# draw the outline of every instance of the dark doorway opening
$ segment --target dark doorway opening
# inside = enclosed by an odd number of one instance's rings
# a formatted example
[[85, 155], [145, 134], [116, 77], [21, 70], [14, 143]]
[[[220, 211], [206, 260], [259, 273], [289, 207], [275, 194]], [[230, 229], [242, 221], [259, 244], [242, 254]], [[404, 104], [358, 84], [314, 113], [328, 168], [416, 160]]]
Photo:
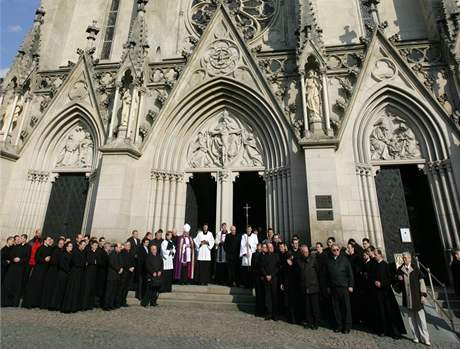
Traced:
[[208, 223], [210, 231], [213, 231], [216, 224], [216, 203], [217, 185], [210, 173], [194, 173], [187, 186], [186, 207], [186, 212], [185, 216], [187, 224], [190, 224], [192, 233], [195, 235], [197, 230], [201, 229], [204, 223]]
[[[386, 166], [381, 168], [376, 177], [376, 185], [381, 219], [387, 257], [390, 262], [394, 262], [393, 254], [408, 251], [416, 254], [421, 262], [432, 270], [435, 275], [445, 281], [447, 280], [447, 273], [443, 249], [434, 210], [428, 182], [426, 176], [418, 169], [417, 165], [402, 165], [398, 166]], [[403, 243], [401, 239], [400, 228], [410, 228], [412, 243]]]
[[88, 179], [84, 173], [61, 173], [56, 179], [52, 186], [50, 197], [46, 213], [43, 229], [43, 233], [54, 237], [65, 236], [73, 240], [81, 231], [84, 215], [89, 184]]
[[266, 206], [265, 183], [263, 179], [258, 172], [241, 172], [234, 183], [233, 216], [233, 223], [237, 227], [237, 231], [241, 233], [245, 232], [246, 220], [246, 212], [244, 208], [247, 203], [250, 208], [249, 211], [248, 223], [254, 228], [261, 228], [265, 233], [266, 227]]

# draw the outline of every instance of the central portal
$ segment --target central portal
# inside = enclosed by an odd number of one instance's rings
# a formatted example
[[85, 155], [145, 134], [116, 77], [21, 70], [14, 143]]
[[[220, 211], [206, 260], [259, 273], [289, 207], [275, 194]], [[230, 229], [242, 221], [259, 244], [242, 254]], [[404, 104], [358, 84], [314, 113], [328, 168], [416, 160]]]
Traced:
[[[237, 227], [237, 231], [242, 233], [245, 231], [246, 221], [246, 210], [248, 213], [248, 224], [255, 228], [262, 228], [264, 232], [266, 228], [266, 206], [265, 183], [263, 179], [258, 172], [240, 172], [234, 183], [233, 217], [233, 224]], [[246, 204], [248, 208], [245, 210]]]

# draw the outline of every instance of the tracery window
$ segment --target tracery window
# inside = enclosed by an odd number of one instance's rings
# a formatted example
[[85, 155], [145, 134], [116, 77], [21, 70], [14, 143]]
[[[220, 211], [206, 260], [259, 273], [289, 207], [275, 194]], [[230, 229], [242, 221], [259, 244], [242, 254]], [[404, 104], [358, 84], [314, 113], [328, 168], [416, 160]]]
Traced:
[[120, 2], [120, 0], [112, 0], [112, 2], [109, 10], [104, 39], [102, 48], [101, 59], [109, 59], [111, 54], [113, 41], [114, 37], [117, 20]]

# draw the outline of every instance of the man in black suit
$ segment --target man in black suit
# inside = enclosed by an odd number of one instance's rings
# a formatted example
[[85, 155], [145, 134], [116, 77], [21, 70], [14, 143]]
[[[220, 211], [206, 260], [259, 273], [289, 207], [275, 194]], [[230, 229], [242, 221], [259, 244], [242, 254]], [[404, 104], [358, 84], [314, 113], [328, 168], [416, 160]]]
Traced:
[[123, 262], [121, 256], [121, 244], [116, 243], [112, 252], [109, 256], [108, 261], [107, 278], [103, 310], [110, 310], [115, 309], [116, 305], [116, 298], [120, 282], [121, 275], [123, 272]]
[[[130, 242], [131, 246], [131, 248], [134, 250], [132, 251], [137, 251], [137, 250], [141, 243], [141, 242], [138, 236], [138, 232], [137, 230], [133, 230], [132, 232], [132, 236], [126, 240], [128, 241], [126, 242]], [[135, 254], [137, 259], [137, 252]]]
[[264, 280], [265, 300], [265, 304], [267, 313], [265, 319], [268, 320], [272, 319], [276, 321], [277, 307], [278, 295], [277, 297], [278, 281], [278, 274], [280, 266], [280, 262], [278, 253], [275, 253], [273, 243], [269, 243], [264, 245], [263, 243], [262, 248], [264, 252], [267, 251], [261, 258], [260, 269], [260, 273]]
[[136, 290], [136, 299], [142, 300], [144, 296], [145, 290], [145, 259], [149, 252], [149, 248], [150, 240], [144, 237], [141, 244], [137, 249], [138, 260], [137, 258], [137, 265], [138, 277], [137, 282], [138, 282]]
[[145, 307], [149, 306], [156, 306], [159, 293], [162, 283], [163, 264], [163, 260], [155, 244], [153, 244], [149, 247], [150, 253], [146, 257], [145, 261], [146, 289], [144, 297], [141, 302], [141, 305]]
[[354, 279], [352, 268], [347, 256], [341, 252], [339, 245], [333, 243], [330, 247], [331, 254], [328, 258], [327, 265], [327, 272], [330, 292], [331, 294], [333, 311], [337, 326], [335, 332], [349, 333], [351, 328], [352, 322], [350, 295], [353, 291]]

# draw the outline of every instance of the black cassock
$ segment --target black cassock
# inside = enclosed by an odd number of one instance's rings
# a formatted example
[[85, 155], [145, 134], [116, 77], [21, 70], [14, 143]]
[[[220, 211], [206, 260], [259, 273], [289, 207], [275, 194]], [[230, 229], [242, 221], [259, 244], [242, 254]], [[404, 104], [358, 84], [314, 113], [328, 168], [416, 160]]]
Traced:
[[56, 286], [53, 292], [48, 309], [51, 310], [57, 310], [61, 309], [62, 304], [64, 296], [66, 291], [67, 283], [71, 267], [72, 254], [67, 252], [68, 251], [64, 251], [60, 254], [57, 266], [57, 273]]
[[96, 289], [96, 296], [98, 297], [99, 305], [102, 306], [102, 302], [105, 292], [107, 273], [108, 255], [106, 251], [102, 248], [99, 247], [97, 250], [98, 254], [98, 264], [97, 272]]
[[[11, 261], [2, 284], [2, 289], [1, 302], [3, 307], [10, 306], [18, 307], [22, 293], [25, 269], [28, 263], [29, 249], [27, 245], [16, 245], [11, 250], [10, 259]], [[20, 259], [17, 263], [12, 260], [16, 257]]]
[[1, 250], [1, 280], [3, 284], [3, 281], [9, 266], [11, 263], [11, 257], [10, 259], [11, 252], [14, 246], [7, 246], [5, 245]]
[[44, 309], [48, 309], [50, 307], [52, 298], [55, 291], [57, 282], [58, 274], [58, 265], [60, 257], [63, 253], [63, 249], [56, 246], [53, 250], [51, 256], [48, 269], [44, 281], [41, 301], [40, 308]]
[[137, 262], [138, 262], [137, 266], [138, 272], [138, 283], [136, 291], [136, 298], [140, 300], [142, 300], [145, 294], [146, 285], [145, 278], [145, 260], [148, 254], [148, 248], [147, 248], [141, 244], [138, 248], [138, 258]]
[[160, 289], [161, 289], [162, 279], [161, 275], [154, 276], [153, 273], [163, 272], [163, 260], [160, 254], [154, 255], [150, 253], [145, 257], [145, 274], [146, 288], [143, 300], [141, 301], [141, 305], [145, 306], [150, 305], [156, 305], [157, 300]]
[[116, 298], [118, 293], [118, 289], [120, 284], [120, 276], [119, 272], [123, 265], [122, 261], [121, 254], [114, 251], [108, 256], [108, 263], [106, 289], [105, 291], [103, 309], [108, 310], [115, 309], [117, 305], [116, 302]]
[[132, 273], [129, 269], [133, 267], [136, 268], [136, 263], [135, 254], [133, 250], [128, 251], [124, 250], [121, 252], [121, 256], [123, 267], [123, 272], [120, 277], [120, 283], [117, 296], [116, 302], [116, 306], [118, 307], [127, 305], [127, 298], [128, 292], [134, 276], [134, 270]]
[[54, 247], [50, 246], [41, 245], [37, 250], [35, 256], [36, 265], [34, 267], [31, 272], [25, 292], [22, 304], [23, 308], [30, 308], [39, 307], [41, 304], [42, 293], [44, 285], [45, 278], [48, 270], [49, 265], [49, 261], [45, 259], [52, 256], [51, 255]]
[[374, 285], [373, 293], [375, 297], [377, 315], [376, 328], [378, 334], [384, 334], [395, 337], [398, 337], [406, 333], [404, 323], [394, 294], [391, 287], [392, 276], [388, 265], [384, 260], [379, 263], [374, 263], [373, 267], [372, 278], [373, 282], [378, 281], [382, 284], [380, 288], [378, 288]]
[[81, 306], [82, 310], [88, 310], [93, 309], [95, 304], [96, 290], [96, 286], [98, 271], [99, 261], [98, 261], [100, 254], [97, 250], [94, 252], [90, 249], [85, 252], [86, 266], [83, 279], [82, 290], [82, 300]]
[[85, 261], [85, 257], [84, 252], [77, 248], [72, 251], [71, 267], [68, 279], [65, 293], [61, 309], [62, 312], [67, 313], [75, 312], [81, 309], [81, 298], [82, 284], [84, 273]]

